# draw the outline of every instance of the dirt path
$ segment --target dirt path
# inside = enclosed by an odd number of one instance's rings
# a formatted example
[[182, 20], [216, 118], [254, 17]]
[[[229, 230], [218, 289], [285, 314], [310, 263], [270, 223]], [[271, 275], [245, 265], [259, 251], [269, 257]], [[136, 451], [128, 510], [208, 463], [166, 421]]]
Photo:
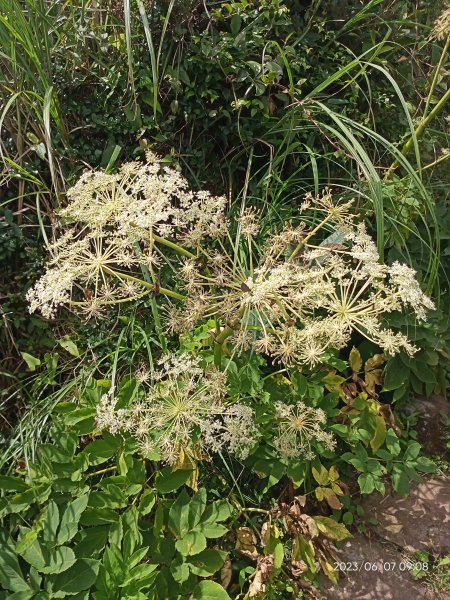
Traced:
[[[334, 586], [326, 579], [321, 580], [321, 590], [326, 600], [450, 600], [450, 582], [442, 586], [435, 578], [435, 585], [412, 579], [411, 570], [422, 562], [417, 557], [417, 552], [424, 552], [434, 558], [450, 556], [450, 477], [431, 477], [423, 482], [412, 486], [408, 498], [403, 498], [389, 491], [385, 497], [375, 493], [362, 501], [366, 519], [376, 519], [378, 525], [370, 528], [367, 534], [356, 534], [341, 551], [340, 570], [343, 576], [338, 586]], [[442, 429], [442, 414], [449, 414], [449, 401], [442, 397], [433, 397], [429, 399], [417, 399], [414, 409], [421, 413], [418, 425], [419, 439], [426, 453], [448, 459]]]

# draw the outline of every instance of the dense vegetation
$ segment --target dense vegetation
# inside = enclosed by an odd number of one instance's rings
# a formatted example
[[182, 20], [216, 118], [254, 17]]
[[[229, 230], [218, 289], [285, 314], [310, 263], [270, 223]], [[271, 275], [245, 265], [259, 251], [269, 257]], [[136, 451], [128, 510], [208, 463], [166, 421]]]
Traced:
[[412, 396], [446, 392], [448, 385], [450, 215], [448, 193], [448, 60], [450, 13], [443, 2], [298, 0], [216, 2], [194, 0], [50, 2], [46, 0], [0, 0], [0, 146], [2, 166], [0, 201], [0, 383], [0, 599], [41, 600], [70, 597], [76, 600], [316, 598], [319, 573], [337, 583], [335, 548], [364, 525], [357, 497], [392, 488], [401, 495], [436, 466], [421, 450], [407, 412]]

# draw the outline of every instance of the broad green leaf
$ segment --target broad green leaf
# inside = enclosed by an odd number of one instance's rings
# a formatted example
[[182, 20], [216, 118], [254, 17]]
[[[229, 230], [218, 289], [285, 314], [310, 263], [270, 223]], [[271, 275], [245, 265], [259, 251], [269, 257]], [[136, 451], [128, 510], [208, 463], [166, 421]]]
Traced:
[[409, 491], [409, 479], [406, 473], [402, 469], [398, 467], [394, 467], [391, 477], [392, 483], [394, 488], [398, 493], [404, 497], [408, 495]]
[[30, 486], [21, 478], [13, 476], [8, 476], [0, 476], [0, 490], [9, 491], [13, 491], [22, 492], [28, 490]]
[[183, 538], [176, 541], [175, 546], [178, 551], [184, 556], [193, 555], [199, 554], [201, 552], [205, 549], [207, 544], [205, 535], [198, 531], [189, 531]]
[[86, 494], [74, 500], [68, 504], [62, 516], [59, 530], [57, 538], [57, 544], [63, 544], [72, 539], [76, 535], [81, 515], [86, 508], [90, 496]]
[[25, 592], [30, 590], [30, 587], [24, 579], [17, 557], [7, 548], [0, 548], [0, 582], [2, 589], [14, 592]]
[[200, 522], [203, 513], [206, 507], [207, 499], [207, 495], [206, 490], [207, 489], [203, 488], [196, 492], [190, 502], [188, 519], [189, 529], [195, 528]]
[[72, 549], [66, 546], [60, 546], [60, 547], [50, 550], [47, 564], [39, 570], [45, 574], [57, 574], [67, 570], [75, 563], [75, 555]]
[[318, 516], [313, 518], [319, 530], [327, 537], [335, 541], [341, 541], [352, 537], [351, 533], [348, 530], [342, 523], [339, 523], [330, 517]]
[[398, 437], [392, 428], [387, 431], [386, 438], [386, 446], [391, 455], [395, 457], [400, 453], [401, 449]]
[[213, 581], [202, 581], [198, 583], [193, 592], [189, 600], [231, 600], [230, 597], [223, 587], [217, 583]]
[[230, 503], [226, 500], [217, 500], [207, 505], [204, 512], [202, 516], [202, 525], [209, 524], [214, 524], [218, 522], [222, 522], [228, 520], [232, 514], [233, 509]]
[[241, 18], [238, 14], [234, 14], [231, 18], [230, 27], [231, 33], [234, 37], [235, 36], [239, 33], [241, 27], [241, 23], [242, 19]]
[[178, 538], [183, 538], [189, 530], [189, 515], [191, 499], [185, 490], [183, 490], [170, 508], [168, 522], [169, 527], [173, 533]]
[[[36, 591], [28, 589], [30, 590], [25, 591], [21, 591], [15, 592], [7, 596], [7, 600], [31, 600], [31, 598], [38, 599], [38, 596], [35, 596]], [[46, 600], [50, 597], [46, 596], [42, 596], [40, 600]]]
[[44, 540], [48, 542], [52, 541], [56, 539], [57, 532], [60, 521], [59, 509], [56, 503], [53, 500], [49, 502], [46, 513], [44, 522], [43, 531]]
[[366, 494], [370, 494], [374, 491], [375, 487], [375, 483], [374, 476], [370, 473], [362, 473], [358, 478], [358, 482], [360, 489], [361, 493]]
[[157, 473], [155, 480], [155, 486], [158, 492], [162, 494], [168, 493], [177, 489], [187, 482], [192, 472], [191, 470], [178, 470], [172, 471], [171, 467], [165, 467]]
[[150, 489], [146, 489], [142, 495], [139, 502], [139, 508], [138, 510], [140, 515], [144, 516], [150, 513], [154, 505], [155, 505], [156, 497], [155, 491]]
[[192, 573], [202, 577], [207, 577], [217, 572], [222, 566], [227, 555], [227, 552], [211, 549], [205, 549], [204, 551], [189, 558], [188, 564]]
[[35, 539], [32, 544], [27, 546], [21, 554], [22, 558], [31, 565], [38, 571], [42, 571], [49, 562], [49, 554], [45, 546], [43, 546], [39, 543], [38, 539]]
[[404, 364], [398, 355], [389, 359], [384, 370], [384, 380], [383, 389], [387, 391], [391, 391], [398, 388], [409, 379], [410, 371]]
[[59, 345], [64, 349], [70, 354], [75, 357], [79, 357], [80, 355], [77, 345], [71, 340], [69, 336], [68, 337], [67, 335], [62, 338], [58, 340]]
[[69, 594], [75, 594], [79, 592], [90, 588], [96, 581], [100, 564], [98, 560], [86, 559], [79, 559], [67, 570], [57, 575], [53, 581], [53, 589]]
[[203, 534], [206, 538], [212, 538], [212, 539], [221, 537], [227, 533], [229, 529], [224, 526], [217, 523], [209, 524], [205, 524], [201, 523], [199, 526], [199, 529]]
[[27, 366], [30, 371], [35, 371], [37, 366], [41, 366], [41, 360], [25, 352], [21, 352], [21, 355], [24, 361], [26, 362]]
[[410, 442], [404, 453], [403, 460], [406, 461], [415, 460], [418, 456], [420, 452], [421, 448], [421, 446], [418, 442], [412, 441], [414, 442]]
[[177, 556], [176, 559], [171, 562], [170, 567], [170, 571], [174, 579], [179, 583], [183, 583], [187, 581], [190, 575], [189, 567], [187, 563], [181, 557]]
[[108, 538], [109, 529], [110, 529], [109, 525], [98, 525], [100, 526], [87, 527], [80, 530], [77, 537], [77, 543], [74, 548], [75, 553], [77, 558], [82, 558], [84, 557], [89, 558], [96, 557], [104, 548]]
[[430, 367], [430, 366], [425, 363], [418, 360], [414, 357], [411, 362], [411, 368], [414, 373], [421, 382], [429, 383], [435, 385], [437, 382], [436, 377], [434, 371]]
[[82, 454], [87, 457], [90, 465], [95, 466], [107, 461], [114, 456], [118, 449], [120, 444], [119, 439], [110, 437], [109, 439], [100, 439], [89, 443], [83, 450]]

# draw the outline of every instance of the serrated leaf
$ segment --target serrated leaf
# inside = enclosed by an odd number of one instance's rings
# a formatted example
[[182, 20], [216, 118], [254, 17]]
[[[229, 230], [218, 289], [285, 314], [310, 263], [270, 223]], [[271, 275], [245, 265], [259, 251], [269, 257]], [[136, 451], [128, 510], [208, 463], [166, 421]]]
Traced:
[[8, 549], [6, 547], [0, 549], [0, 583], [3, 589], [15, 592], [20, 592], [29, 591], [30, 587], [24, 579], [17, 557]]
[[86, 494], [74, 500], [68, 504], [62, 516], [59, 530], [57, 538], [57, 544], [63, 544], [72, 539], [76, 534], [78, 530], [78, 525], [82, 514], [86, 508], [90, 495]]
[[352, 535], [345, 526], [341, 523], [336, 522], [335, 520], [329, 517], [321, 516], [317, 516], [313, 518], [320, 532], [327, 537], [335, 541], [341, 541], [352, 537]]
[[73, 550], [66, 546], [60, 546], [60, 547], [50, 550], [48, 560], [45, 566], [40, 569], [41, 572], [45, 574], [56, 574], [64, 572], [74, 564], [76, 559]]
[[85, 558], [86, 559], [79, 559], [67, 570], [57, 575], [53, 581], [53, 589], [69, 594], [75, 594], [79, 592], [90, 588], [96, 581], [100, 564], [99, 561]]

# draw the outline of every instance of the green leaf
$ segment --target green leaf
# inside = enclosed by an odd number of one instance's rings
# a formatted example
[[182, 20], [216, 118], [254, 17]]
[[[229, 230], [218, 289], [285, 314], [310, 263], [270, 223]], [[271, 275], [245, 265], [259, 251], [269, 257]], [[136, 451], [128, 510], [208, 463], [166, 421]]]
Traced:
[[223, 522], [230, 518], [232, 514], [233, 510], [231, 504], [226, 500], [218, 500], [213, 502], [206, 507], [204, 512], [202, 516], [202, 525], [209, 524], [214, 524], [218, 522]]
[[150, 489], [146, 489], [140, 498], [138, 511], [140, 515], [144, 516], [150, 513], [154, 505], [155, 505], [156, 497], [155, 491]]
[[190, 505], [190, 497], [184, 489], [172, 505], [169, 512], [168, 525], [174, 535], [178, 538], [183, 538], [189, 530], [189, 521], [188, 521]]
[[53, 500], [49, 502], [46, 513], [43, 526], [43, 532], [44, 540], [48, 542], [56, 540], [57, 531], [60, 521], [59, 510], [57, 504]]
[[176, 559], [171, 562], [170, 567], [170, 571], [174, 579], [179, 583], [183, 583], [189, 579], [190, 573], [189, 567], [180, 556], [177, 556]]
[[39, 570], [45, 574], [56, 574], [64, 572], [74, 564], [76, 559], [73, 550], [66, 546], [63, 546], [53, 549], [49, 553], [49, 559], [46, 565]]
[[58, 340], [59, 345], [64, 349], [70, 354], [75, 357], [79, 357], [80, 355], [77, 345], [71, 340], [69, 336], [68, 337], [67, 335], [62, 338]]
[[213, 581], [200, 581], [195, 588], [190, 598], [192, 600], [231, 600], [230, 597], [223, 587], [217, 583]]
[[404, 364], [398, 355], [389, 359], [384, 370], [384, 382], [383, 389], [387, 391], [391, 391], [398, 388], [407, 381], [410, 373], [410, 371]]
[[0, 490], [9, 491], [14, 491], [21, 492], [29, 490], [30, 486], [24, 482], [22, 478], [17, 477], [13, 476], [0, 476]]
[[5, 547], [0, 549], [0, 583], [3, 589], [15, 592], [22, 592], [29, 591], [30, 587], [26, 581], [25, 581], [16, 556], [8, 549]]
[[191, 572], [202, 577], [207, 577], [214, 574], [216, 572], [222, 567], [228, 552], [211, 549], [205, 549], [204, 551], [191, 557], [188, 562]]
[[206, 538], [212, 538], [212, 539], [221, 537], [228, 532], [228, 528], [222, 525], [218, 524], [205, 524], [201, 523], [199, 527], [201, 531]]
[[231, 33], [234, 37], [235, 36], [239, 33], [241, 26], [241, 21], [242, 21], [241, 17], [237, 14], [236, 14], [231, 17], [230, 27]]
[[403, 458], [404, 461], [415, 460], [418, 456], [420, 452], [421, 448], [421, 445], [417, 442], [410, 442], [408, 446], [405, 451]]
[[398, 437], [392, 428], [387, 431], [386, 438], [386, 446], [392, 456], [398, 456], [401, 450], [401, 449]]
[[81, 454], [87, 457], [90, 465], [95, 466], [107, 461], [115, 455], [120, 445], [120, 440], [112, 437], [108, 439], [101, 439], [91, 442], [86, 446]]
[[69, 569], [57, 575], [53, 581], [53, 588], [59, 592], [63, 592], [67, 594], [75, 594], [79, 592], [90, 588], [95, 582], [97, 578], [100, 564], [99, 561], [91, 559], [78, 559]]
[[375, 481], [374, 476], [370, 473], [362, 473], [358, 478], [358, 482], [360, 489], [361, 493], [366, 494], [370, 494], [374, 491], [375, 487]]
[[319, 530], [327, 537], [335, 541], [341, 541], [352, 537], [351, 533], [348, 530], [343, 524], [337, 522], [333, 519], [329, 517], [317, 516], [318, 517], [313, 517]]
[[193, 470], [177, 470], [173, 471], [170, 467], [165, 467], [158, 472], [155, 479], [155, 486], [158, 492], [165, 494], [180, 488], [189, 478]]
[[22, 558], [38, 571], [41, 571], [48, 563], [49, 559], [48, 552], [45, 547], [41, 545], [37, 539], [35, 539], [32, 544], [26, 546], [25, 550], [21, 554]]
[[409, 491], [409, 479], [406, 473], [398, 467], [395, 467], [391, 476], [392, 483], [394, 488], [398, 493], [404, 497], [408, 495]]
[[[38, 596], [35, 596], [36, 591], [32, 590], [28, 590], [26, 591], [22, 591], [16, 592], [7, 596], [7, 600], [30, 600], [31, 598], [35, 598], [36, 600], [40, 600]], [[45, 600], [47, 600], [49, 596], [45, 596]], [[42, 596], [41, 599], [44, 600], [44, 596]]]
[[26, 363], [30, 371], [35, 371], [37, 366], [41, 366], [41, 360], [25, 352], [21, 352], [21, 355], [23, 359]]
[[435, 374], [431, 368], [425, 363], [418, 360], [414, 358], [411, 363], [411, 368], [414, 373], [421, 382], [436, 384], [437, 382]]
[[62, 517], [57, 539], [57, 544], [63, 544], [68, 541], [69, 541], [76, 535], [81, 515], [86, 508], [90, 495], [86, 494], [81, 496], [68, 504]]
[[189, 531], [183, 538], [178, 540], [175, 544], [176, 549], [184, 556], [193, 555], [199, 554], [201, 552], [205, 549], [207, 544], [205, 535], [198, 531]]

